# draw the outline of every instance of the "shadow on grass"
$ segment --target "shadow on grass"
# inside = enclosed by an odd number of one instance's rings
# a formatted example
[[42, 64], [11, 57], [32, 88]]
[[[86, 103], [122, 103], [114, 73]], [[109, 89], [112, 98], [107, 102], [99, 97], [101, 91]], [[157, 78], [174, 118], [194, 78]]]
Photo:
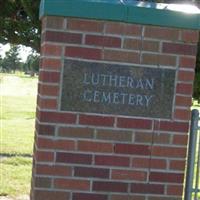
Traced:
[[3, 157], [9, 157], [7, 158], [15, 157], [19, 157], [32, 158], [32, 155], [30, 154], [23, 154], [25, 153], [19, 154], [21, 153], [17, 154], [14, 154], [10, 153], [12, 154], [8, 153], [0, 153], [0, 160], [2, 156]]

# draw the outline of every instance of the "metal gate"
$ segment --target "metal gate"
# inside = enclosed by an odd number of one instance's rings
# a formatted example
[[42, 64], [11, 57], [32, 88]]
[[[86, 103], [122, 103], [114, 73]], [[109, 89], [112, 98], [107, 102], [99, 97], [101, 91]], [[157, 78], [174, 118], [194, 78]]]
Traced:
[[200, 200], [200, 130], [199, 121], [200, 123], [199, 111], [195, 109], [196, 110], [192, 110], [192, 114], [190, 132], [189, 143], [188, 154], [187, 169], [186, 176], [185, 193], [184, 200]]

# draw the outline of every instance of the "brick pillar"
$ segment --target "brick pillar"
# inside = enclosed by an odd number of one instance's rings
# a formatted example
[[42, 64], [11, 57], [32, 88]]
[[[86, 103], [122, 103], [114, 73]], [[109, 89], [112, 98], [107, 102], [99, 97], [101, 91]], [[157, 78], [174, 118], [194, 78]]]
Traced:
[[[198, 36], [198, 30], [190, 30], [186, 27], [177, 28], [166, 25], [162, 27], [158, 25], [138, 24], [131, 22], [123, 22], [107, 19], [85, 19], [81, 17], [67, 16], [42, 16], [42, 25], [41, 57], [39, 78], [34, 157], [31, 200], [35, 200], [139, 200], [181, 200], [182, 198], [186, 156], [188, 140], [188, 132], [190, 116], [190, 112]], [[68, 73], [76, 68], [92, 65], [86, 70], [90, 70], [94, 67], [103, 69], [104, 74], [110, 75], [117, 65], [122, 71], [122, 76], [117, 72], [113, 71], [119, 82], [109, 90], [109, 83], [105, 86], [108, 79], [103, 79], [107, 94], [115, 96], [102, 97], [100, 92], [98, 93], [94, 83], [88, 92], [85, 101], [80, 99], [80, 104], [76, 106], [76, 96], [71, 102], [68, 92], [73, 95], [77, 90], [71, 92], [70, 88], [74, 88], [79, 78]], [[152, 102], [145, 92], [151, 95], [150, 89], [154, 90], [164, 83], [158, 81], [165, 72], [170, 72], [168, 79], [172, 85], [164, 91], [171, 92], [168, 102], [159, 93], [152, 93]], [[137, 87], [137, 95], [130, 96], [131, 90], [119, 97], [119, 93], [111, 91], [124, 86], [124, 88]], [[123, 68], [131, 71], [133, 67], [138, 72], [134, 87], [129, 75], [123, 75]], [[163, 105], [159, 105], [154, 111], [148, 110], [151, 103], [155, 102], [159, 95], [160, 100], [153, 106], [163, 101]], [[155, 83], [154, 87], [146, 81], [156, 73], [154, 79]], [[143, 78], [141, 69], [147, 72], [148, 79]], [[86, 92], [87, 84], [84, 89], [79, 91]], [[110, 66], [110, 72], [105, 66]], [[74, 77], [70, 83], [70, 76]], [[116, 110], [118, 106], [123, 109]], [[103, 103], [108, 105], [101, 107]]]

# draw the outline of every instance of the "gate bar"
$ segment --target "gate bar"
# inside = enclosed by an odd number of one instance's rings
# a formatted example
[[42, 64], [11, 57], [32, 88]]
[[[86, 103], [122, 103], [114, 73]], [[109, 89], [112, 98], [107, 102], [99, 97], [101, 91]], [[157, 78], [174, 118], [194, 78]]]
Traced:
[[[195, 193], [194, 200], [198, 200], [197, 198], [199, 197], [197, 196], [199, 191], [198, 187], [199, 189], [200, 174], [200, 168], [199, 170], [200, 166], [200, 133], [198, 132], [197, 131], [198, 136], [199, 137], [197, 137], [199, 141], [198, 142], [198, 149], [196, 157], [197, 155], [197, 162], [196, 166], [197, 164], [196, 178], [195, 189]], [[200, 127], [197, 128], [200, 130]]]
[[197, 136], [198, 126], [199, 112], [197, 109], [193, 109], [195, 110], [192, 110], [192, 114], [191, 121], [190, 129], [189, 142], [188, 152], [187, 157], [188, 155], [187, 164], [186, 181], [185, 192], [184, 197], [185, 195], [184, 200], [191, 200], [193, 188], [193, 179], [194, 175], [195, 157], [196, 144]]

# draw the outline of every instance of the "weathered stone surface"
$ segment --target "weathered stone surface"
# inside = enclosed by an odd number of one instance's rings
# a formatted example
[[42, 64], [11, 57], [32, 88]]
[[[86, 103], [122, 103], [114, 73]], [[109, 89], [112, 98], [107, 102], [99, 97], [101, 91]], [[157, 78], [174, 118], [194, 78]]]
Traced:
[[61, 111], [72, 111], [94, 113], [134, 116], [150, 117], [157, 118], [171, 118], [173, 103], [175, 83], [175, 75], [176, 71], [172, 69], [151, 68], [131, 66], [115, 64], [109, 64], [81, 61], [69, 60], [65, 60], [65, 64], [64, 68], [61, 101]]

